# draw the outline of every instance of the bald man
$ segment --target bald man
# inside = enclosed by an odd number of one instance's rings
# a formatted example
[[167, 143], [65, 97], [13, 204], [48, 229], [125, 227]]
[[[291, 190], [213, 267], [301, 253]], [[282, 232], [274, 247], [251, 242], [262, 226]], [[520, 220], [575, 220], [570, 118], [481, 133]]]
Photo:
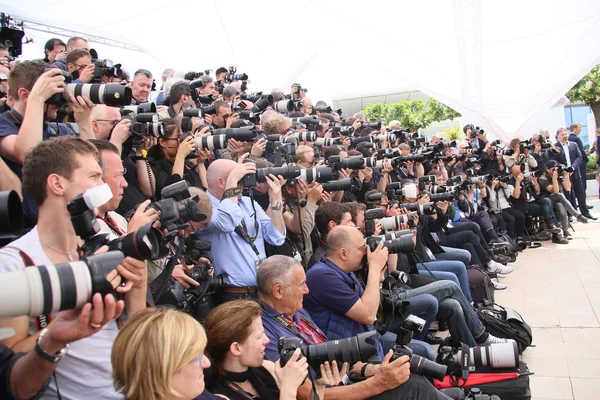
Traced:
[[248, 197], [242, 196], [242, 187], [240, 182], [246, 174], [253, 174], [257, 171], [254, 163], [241, 163], [248, 155], [244, 154], [237, 163], [231, 160], [219, 159], [210, 164], [207, 173], [208, 196], [213, 208], [210, 224], [204, 229], [198, 232], [199, 237], [212, 243], [212, 249], [209, 255], [213, 262], [216, 274], [228, 273], [228, 283], [224, 290], [223, 301], [246, 298], [258, 298], [256, 283], [257, 268], [266, 257], [264, 245], [264, 241], [277, 247], [284, 243], [286, 231], [282, 211], [282, 200], [281, 187], [283, 180], [271, 175], [267, 179], [269, 200], [270, 204], [266, 214], [259, 205]]

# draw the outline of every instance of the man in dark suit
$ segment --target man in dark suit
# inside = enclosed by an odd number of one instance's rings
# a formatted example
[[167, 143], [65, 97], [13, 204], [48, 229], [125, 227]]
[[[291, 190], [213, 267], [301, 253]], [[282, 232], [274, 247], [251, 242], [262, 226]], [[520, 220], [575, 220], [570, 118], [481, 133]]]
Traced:
[[[574, 123], [569, 127], [570, 133], [567, 140], [575, 143], [579, 149], [582, 155], [583, 160], [579, 166], [580, 173], [580, 177], [582, 181], [582, 185], [584, 189], [584, 192], [587, 191], [586, 168], [587, 164], [589, 160], [587, 155], [584, 149], [583, 144], [579, 136], [581, 132], [582, 128], [581, 123]], [[588, 206], [588, 208], [592, 208], [592, 206]]]
[[597, 218], [591, 216], [586, 204], [585, 193], [581, 180], [580, 173], [580, 166], [583, 161], [583, 158], [581, 152], [576, 144], [568, 140], [568, 131], [564, 128], [560, 128], [557, 132], [556, 136], [557, 142], [555, 145], [561, 152], [553, 154], [553, 158], [558, 162], [568, 167], [573, 167], [574, 171], [571, 176], [573, 188], [571, 192], [570, 201], [574, 208], [577, 208], [577, 203], [583, 216], [590, 219], [596, 220]]

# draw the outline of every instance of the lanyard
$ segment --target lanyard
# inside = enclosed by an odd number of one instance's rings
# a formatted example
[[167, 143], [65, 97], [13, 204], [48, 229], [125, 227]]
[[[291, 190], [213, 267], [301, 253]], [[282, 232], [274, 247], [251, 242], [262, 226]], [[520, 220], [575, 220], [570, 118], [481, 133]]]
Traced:
[[250, 237], [248, 233], [247, 227], [244, 219], [242, 217], [241, 223], [233, 231], [238, 234], [245, 242], [249, 244], [256, 255], [260, 259], [260, 253], [258, 249], [254, 243], [258, 236], [259, 230], [259, 226], [257, 218], [256, 211], [253, 198], [251, 196], [251, 202], [254, 213], [253, 215], [254, 219], [255, 237]]
[[103, 217], [100, 216], [96, 217], [104, 221], [113, 232], [119, 236], [123, 236], [124, 234], [119, 228], [114, 220], [107, 214]]
[[300, 316], [300, 326], [293, 321], [281, 315], [279, 315], [272, 318], [274, 319], [289, 331], [296, 336], [299, 336], [305, 343], [310, 344], [316, 344], [325, 342], [326, 340], [325, 336], [321, 333], [315, 325], [311, 322]]
[[252, 395], [247, 392], [234, 382], [232, 381], [225, 380], [224, 383], [233, 391], [242, 396], [246, 399], [249, 400], [253, 400], [257, 398], [256, 396]]

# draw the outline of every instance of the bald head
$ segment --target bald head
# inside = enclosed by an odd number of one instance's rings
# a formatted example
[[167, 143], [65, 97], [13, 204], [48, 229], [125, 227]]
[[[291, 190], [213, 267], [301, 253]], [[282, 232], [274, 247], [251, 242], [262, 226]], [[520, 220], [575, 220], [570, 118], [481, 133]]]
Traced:
[[346, 248], [351, 245], [352, 240], [361, 240], [363, 237], [361, 232], [356, 228], [344, 225], [338, 225], [332, 229], [329, 233], [327, 238], [326, 251], [327, 256], [333, 255], [338, 253], [341, 248]]
[[223, 192], [226, 188], [224, 187], [228, 176], [233, 169], [237, 163], [231, 160], [219, 159], [212, 162], [209, 166], [207, 170], [207, 179], [208, 189], [213, 196], [220, 198]]

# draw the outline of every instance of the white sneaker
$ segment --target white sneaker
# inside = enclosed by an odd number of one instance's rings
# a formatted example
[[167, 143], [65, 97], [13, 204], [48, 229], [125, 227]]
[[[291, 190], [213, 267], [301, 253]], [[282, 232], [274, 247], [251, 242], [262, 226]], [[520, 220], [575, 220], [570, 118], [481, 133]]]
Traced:
[[515, 340], [511, 339], [499, 338], [494, 336], [488, 333], [488, 337], [487, 340], [480, 346], [484, 346], [492, 344], [501, 344], [515, 342]]
[[512, 272], [514, 268], [507, 266], [505, 266], [497, 262], [492, 260], [488, 265], [487, 268], [491, 273], [502, 274], [508, 274]]
[[492, 281], [494, 286], [494, 289], [497, 290], [503, 290], [507, 289], [508, 285], [494, 281]]

